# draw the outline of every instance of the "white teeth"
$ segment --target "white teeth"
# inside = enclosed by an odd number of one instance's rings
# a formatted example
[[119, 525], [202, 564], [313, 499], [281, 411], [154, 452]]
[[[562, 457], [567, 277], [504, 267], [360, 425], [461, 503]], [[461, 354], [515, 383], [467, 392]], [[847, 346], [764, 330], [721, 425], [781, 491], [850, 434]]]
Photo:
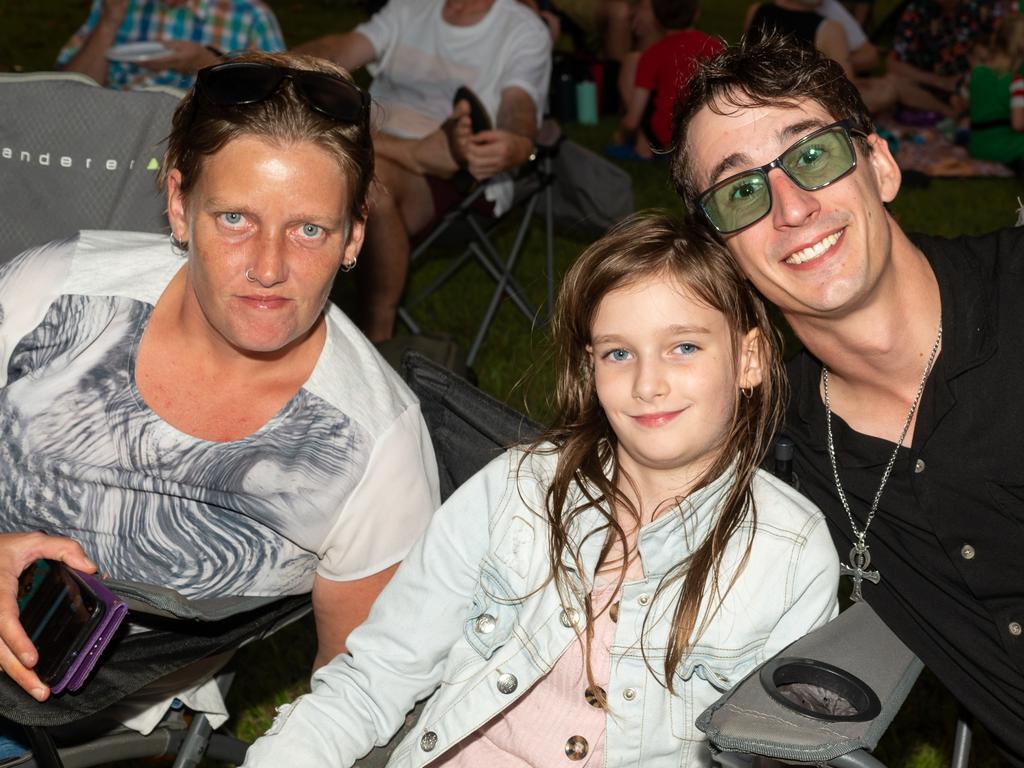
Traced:
[[821, 255], [839, 240], [841, 234], [837, 232], [826, 237], [814, 245], [796, 252], [786, 259], [786, 263], [795, 264], [801, 264], [806, 262]]

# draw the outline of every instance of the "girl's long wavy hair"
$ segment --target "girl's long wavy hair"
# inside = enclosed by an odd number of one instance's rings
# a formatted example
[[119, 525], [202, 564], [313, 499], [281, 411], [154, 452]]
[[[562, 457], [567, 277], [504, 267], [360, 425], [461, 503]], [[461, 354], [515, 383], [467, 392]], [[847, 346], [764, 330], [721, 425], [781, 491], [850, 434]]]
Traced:
[[[530, 451], [558, 453], [557, 466], [546, 497], [546, 514], [550, 524], [550, 556], [552, 575], [563, 601], [587, 608], [585, 655], [588, 680], [595, 691], [590, 660], [594, 608], [583, 586], [570, 577], [562, 558], [567, 551], [579, 573], [584, 572], [580, 556], [582, 542], [573, 543], [570, 532], [580, 513], [592, 508], [601, 512], [606, 523], [588, 535], [605, 535], [602, 561], [616, 545], [628, 553], [626, 533], [616, 518], [616, 510], [625, 511], [639, 523], [640, 512], [620, 489], [631, 482], [616, 460], [617, 439], [597, 398], [590, 354], [591, 330], [600, 302], [609, 292], [650, 278], [673, 279], [692, 296], [723, 313], [731, 330], [735, 365], [741, 359], [741, 344], [751, 328], [760, 331], [756, 337], [763, 376], [761, 383], [750, 392], [735, 391], [732, 423], [718, 455], [690, 492], [713, 483], [735, 463], [735, 480], [702, 542], [670, 570], [657, 589], [656, 600], [674, 584], [682, 582], [680, 596], [674, 610], [664, 665], [665, 686], [672, 692], [674, 671], [697, 640], [747, 560], [757, 516], [750, 485], [781, 421], [786, 393], [778, 334], [770, 323], [764, 303], [739, 271], [726, 249], [693, 223], [676, 221], [661, 212], [646, 212], [628, 218], [584, 251], [562, 280], [552, 324], [556, 372], [555, 421], [531, 446]], [[722, 590], [719, 572], [727, 542], [744, 527], [749, 539], [738, 569]], [[702, 605], [709, 598], [714, 599], [700, 626], [696, 626]], [[624, 579], [629, 558], [623, 558], [619, 586]], [[667, 514], [686, 514], [682, 502]]]

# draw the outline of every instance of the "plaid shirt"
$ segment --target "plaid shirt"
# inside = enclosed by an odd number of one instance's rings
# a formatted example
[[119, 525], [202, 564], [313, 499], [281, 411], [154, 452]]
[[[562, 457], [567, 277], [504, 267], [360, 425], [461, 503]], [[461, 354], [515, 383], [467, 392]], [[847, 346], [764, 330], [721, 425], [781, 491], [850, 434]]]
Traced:
[[[165, 39], [188, 40], [226, 52], [253, 49], [271, 52], [285, 50], [284, 40], [277, 21], [269, 7], [260, 0], [191, 0], [177, 7], [168, 7], [160, 0], [133, 0], [115, 39], [115, 45], [127, 43]], [[108, 87], [124, 89], [160, 85], [187, 89], [194, 83], [195, 75], [172, 70], [152, 71], [130, 63], [108, 62]], [[61, 50], [57, 61], [58, 67], [63, 67], [79, 50], [100, 20], [103, 0], [94, 0], [88, 19]]]

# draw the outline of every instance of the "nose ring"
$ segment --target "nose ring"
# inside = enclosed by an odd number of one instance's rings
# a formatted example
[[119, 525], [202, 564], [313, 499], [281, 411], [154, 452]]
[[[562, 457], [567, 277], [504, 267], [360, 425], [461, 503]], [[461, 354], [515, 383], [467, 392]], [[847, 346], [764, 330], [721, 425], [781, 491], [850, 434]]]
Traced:
[[256, 282], [256, 278], [251, 267], [247, 268], [244, 274], [246, 280], [250, 282]]

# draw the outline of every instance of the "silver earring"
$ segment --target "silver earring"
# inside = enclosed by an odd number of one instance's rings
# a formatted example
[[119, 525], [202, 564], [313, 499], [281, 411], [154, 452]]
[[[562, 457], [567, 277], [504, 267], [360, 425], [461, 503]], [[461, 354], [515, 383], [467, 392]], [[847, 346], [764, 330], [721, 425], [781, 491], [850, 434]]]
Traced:
[[180, 254], [184, 254], [187, 253], [189, 246], [189, 240], [179, 240], [172, 231], [170, 235], [170, 242], [173, 250]]
[[748, 387], [746, 388], [740, 388], [740, 392], [744, 398], [749, 399], [752, 397], [753, 387]]
[[256, 282], [257, 278], [255, 276], [251, 267], [247, 268], [244, 274], [246, 280], [250, 282]]
[[353, 259], [350, 263], [347, 264], [343, 263], [340, 268], [342, 272], [349, 272], [356, 267], [357, 259]]

